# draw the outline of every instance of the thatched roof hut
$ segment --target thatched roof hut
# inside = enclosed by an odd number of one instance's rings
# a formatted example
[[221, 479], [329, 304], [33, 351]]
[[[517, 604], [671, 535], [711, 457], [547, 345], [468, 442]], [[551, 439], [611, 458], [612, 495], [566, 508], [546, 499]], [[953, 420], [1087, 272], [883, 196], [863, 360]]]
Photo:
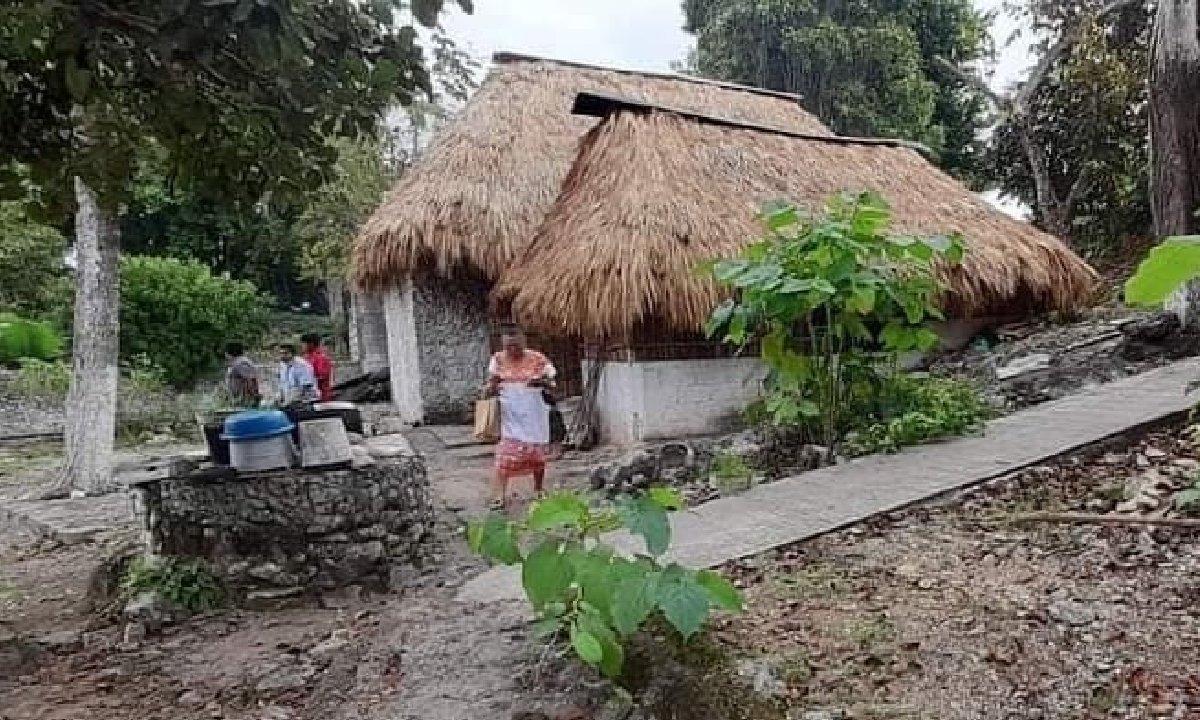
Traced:
[[571, 114], [577, 92], [601, 92], [808, 133], [827, 135], [831, 132], [799, 106], [796, 96], [679, 75], [624, 71], [503, 53], [495, 55], [493, 69], [458, 118], [441, 132], [416, 166], [406, 172], [362, 229], [352, 255], [352, 278], [357, 286], [370, 290], [383, 288], [408, 271], [431, 269], [444, 276], [464, 270], [494, 281], [529, 242], [552, 205], [575, 158], [580, 140], [598, 122], [595, 118]]
[[504, 275], [496, 294], [511, 302], [515, 317], [539, 330], [589, 338], [628, 338], [644, 326], [684, 333], [697, 332], [722, 295], [719, 287], [696, 271], [700, 262], [733, 254], [761, 234], [753, 211], [762, 203], [785, 198], [817, 211], [831, 194], [843, 191], [875, 190], [892, 205], [894, 231], [915, 234], [962, 233], [968, 251], [962, 265], [939, 271], [949, 290], [943, 304], [951, 317], [1007, 316], [1078, 308], [1089, 299], [1096, 273], [1059, 240], [996, 210], [902, 143], [839, 137], [671, 106], [581, 93], [575, 110], [605, 119], [587, 134], [557, 199], [528, 248]]

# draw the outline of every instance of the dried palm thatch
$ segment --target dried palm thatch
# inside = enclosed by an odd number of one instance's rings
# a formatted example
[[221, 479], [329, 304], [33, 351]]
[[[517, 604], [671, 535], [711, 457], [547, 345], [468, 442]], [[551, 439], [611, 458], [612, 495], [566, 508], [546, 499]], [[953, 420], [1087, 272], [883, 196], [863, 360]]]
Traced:
[[997, 211], [907, 147], [876, 140], [807, 136], [609, 98], [580, 96], [579, 110], [608, 116], [588, 134], [558, 198], [532, 243], [504, 275], [495, 293], [525, 325], [541, 330], [597, 339], [624, 339], [646, 324], [682, 332], [696, 332], [721, 298], [721, 289], [696, 270], [706, 260], [733, 255], [761, 234], [754, 212], [762, 203], [786, 198], [817, 212], [830, 195], [844, 191], [877, 191], [893, 206], [893, 231], [914, 234], [962, 233], [967, 251], [962, 265], [938, 269], [947, 290], [943, 305], [951, 317], [980, 317], [1075, 309], [1089, 299], [1096, 273], [1057, 239]]
[[598, 120], [573, 114], [570, 109], [580, 91], [603, 92], [815, 134], [830, 134], [829, 130], [800, 107], [795, 96], [683, 76], [621, 71], [498, 53], [492, 71], [458, 118], [441, 132], [416, 166], [406, 172], [361, 230], [352, 254], [352, 278], [357, 286], [375, 290], [395, 282], [402, 273], [428, 269], [446, 276], [464, 268], [493, 281], [529, 242], [554, 201], [574, 159], [581, 139]]

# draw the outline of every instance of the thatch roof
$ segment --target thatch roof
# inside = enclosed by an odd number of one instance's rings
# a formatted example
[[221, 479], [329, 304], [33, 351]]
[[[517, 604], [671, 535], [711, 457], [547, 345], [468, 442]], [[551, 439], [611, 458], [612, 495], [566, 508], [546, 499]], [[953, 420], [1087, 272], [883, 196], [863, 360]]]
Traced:
[[967, 251], [962, 265], [939, 270], [948, 288], [944, 309], [954, 317], [1026, 314], [1039, 311], [1075, 309], [1089, 299], [1096, 273], [1060, 241], [998, 211], [909, 148], [886, 142], [801, 134], [722, 118], [600, 97], [580, 97], [579, 110], [608, 117], [587, 135], [559, 196], [526, 252], [505, 274], [496, 295], [511, 302], [516, 318], [536, 329], [593, 338], [622, 338], [644, 323], [684, 332], [697, 331], [722, 296], [719, 287], [695, 271], [700, 262], [733, 254], [762, 233], [753, 211], [764, 202], [787, 198], [815, 212], [836, 192], [871, 190], [881, 193], [893, 208], [893, 231], [916, 234], [962, 233]]
[[623, 71], [508, 54], [497, 54], [491, 72], [458, 118], [440, 133], [415, 167], [406, 172], [362, 229], [352, 254], [352, 278], [358, 286], [373, 289], [393, 283], [403, 272], [428, 268], [445, 275], [465, 269], [494, 281], [531, 239], [552, 205], [574, 159], [581, 139], [598, 122], [596, 118], [573, 115], [570, 109], [580, 91], [602, 92], [814, 134], [832, 133], [799, 106], [796, 96], [679, 75]]

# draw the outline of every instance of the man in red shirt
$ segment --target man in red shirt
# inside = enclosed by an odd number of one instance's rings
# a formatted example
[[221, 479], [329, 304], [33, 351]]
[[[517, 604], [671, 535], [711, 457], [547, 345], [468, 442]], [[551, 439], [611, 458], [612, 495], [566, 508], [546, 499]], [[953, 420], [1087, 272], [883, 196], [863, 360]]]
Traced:
[[318, 388], [320, 401], [325, 402], [333, 399], [332, 381], [333, 377], [333, 365], [332, 361], [322, 346], [320, 337], [312, 332], [301, 337], [304, 345], [304, 357], [312, 367]]

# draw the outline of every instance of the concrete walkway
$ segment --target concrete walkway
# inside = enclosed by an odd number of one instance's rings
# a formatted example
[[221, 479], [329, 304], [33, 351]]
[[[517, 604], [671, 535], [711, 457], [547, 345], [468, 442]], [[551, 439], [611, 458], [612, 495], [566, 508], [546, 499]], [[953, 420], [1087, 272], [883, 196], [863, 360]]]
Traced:
[[[1186, 383], [1200, 377], [1200, 360], [1187, 360], [1007, 416], [989, 424], [984, 435], [911, 449], [894, 455], [872, 456], [756, 487], [743, 494], [717, 500], [672, 517], [673, 539], [669, 558], [693, 567], [710, 567], [833, 531], [871, 516], [1025, 468], [1142, 425], [1189, 409], [1196, 398], [1183, 395]], [[511, 568], [497, 567], [466, 584], [459, 593], [459, 601], [485, 603], [522, 598], [519, 577]], [[644, 551], [640, 543], [616, 533], [610, 540], [623, 551]]]

